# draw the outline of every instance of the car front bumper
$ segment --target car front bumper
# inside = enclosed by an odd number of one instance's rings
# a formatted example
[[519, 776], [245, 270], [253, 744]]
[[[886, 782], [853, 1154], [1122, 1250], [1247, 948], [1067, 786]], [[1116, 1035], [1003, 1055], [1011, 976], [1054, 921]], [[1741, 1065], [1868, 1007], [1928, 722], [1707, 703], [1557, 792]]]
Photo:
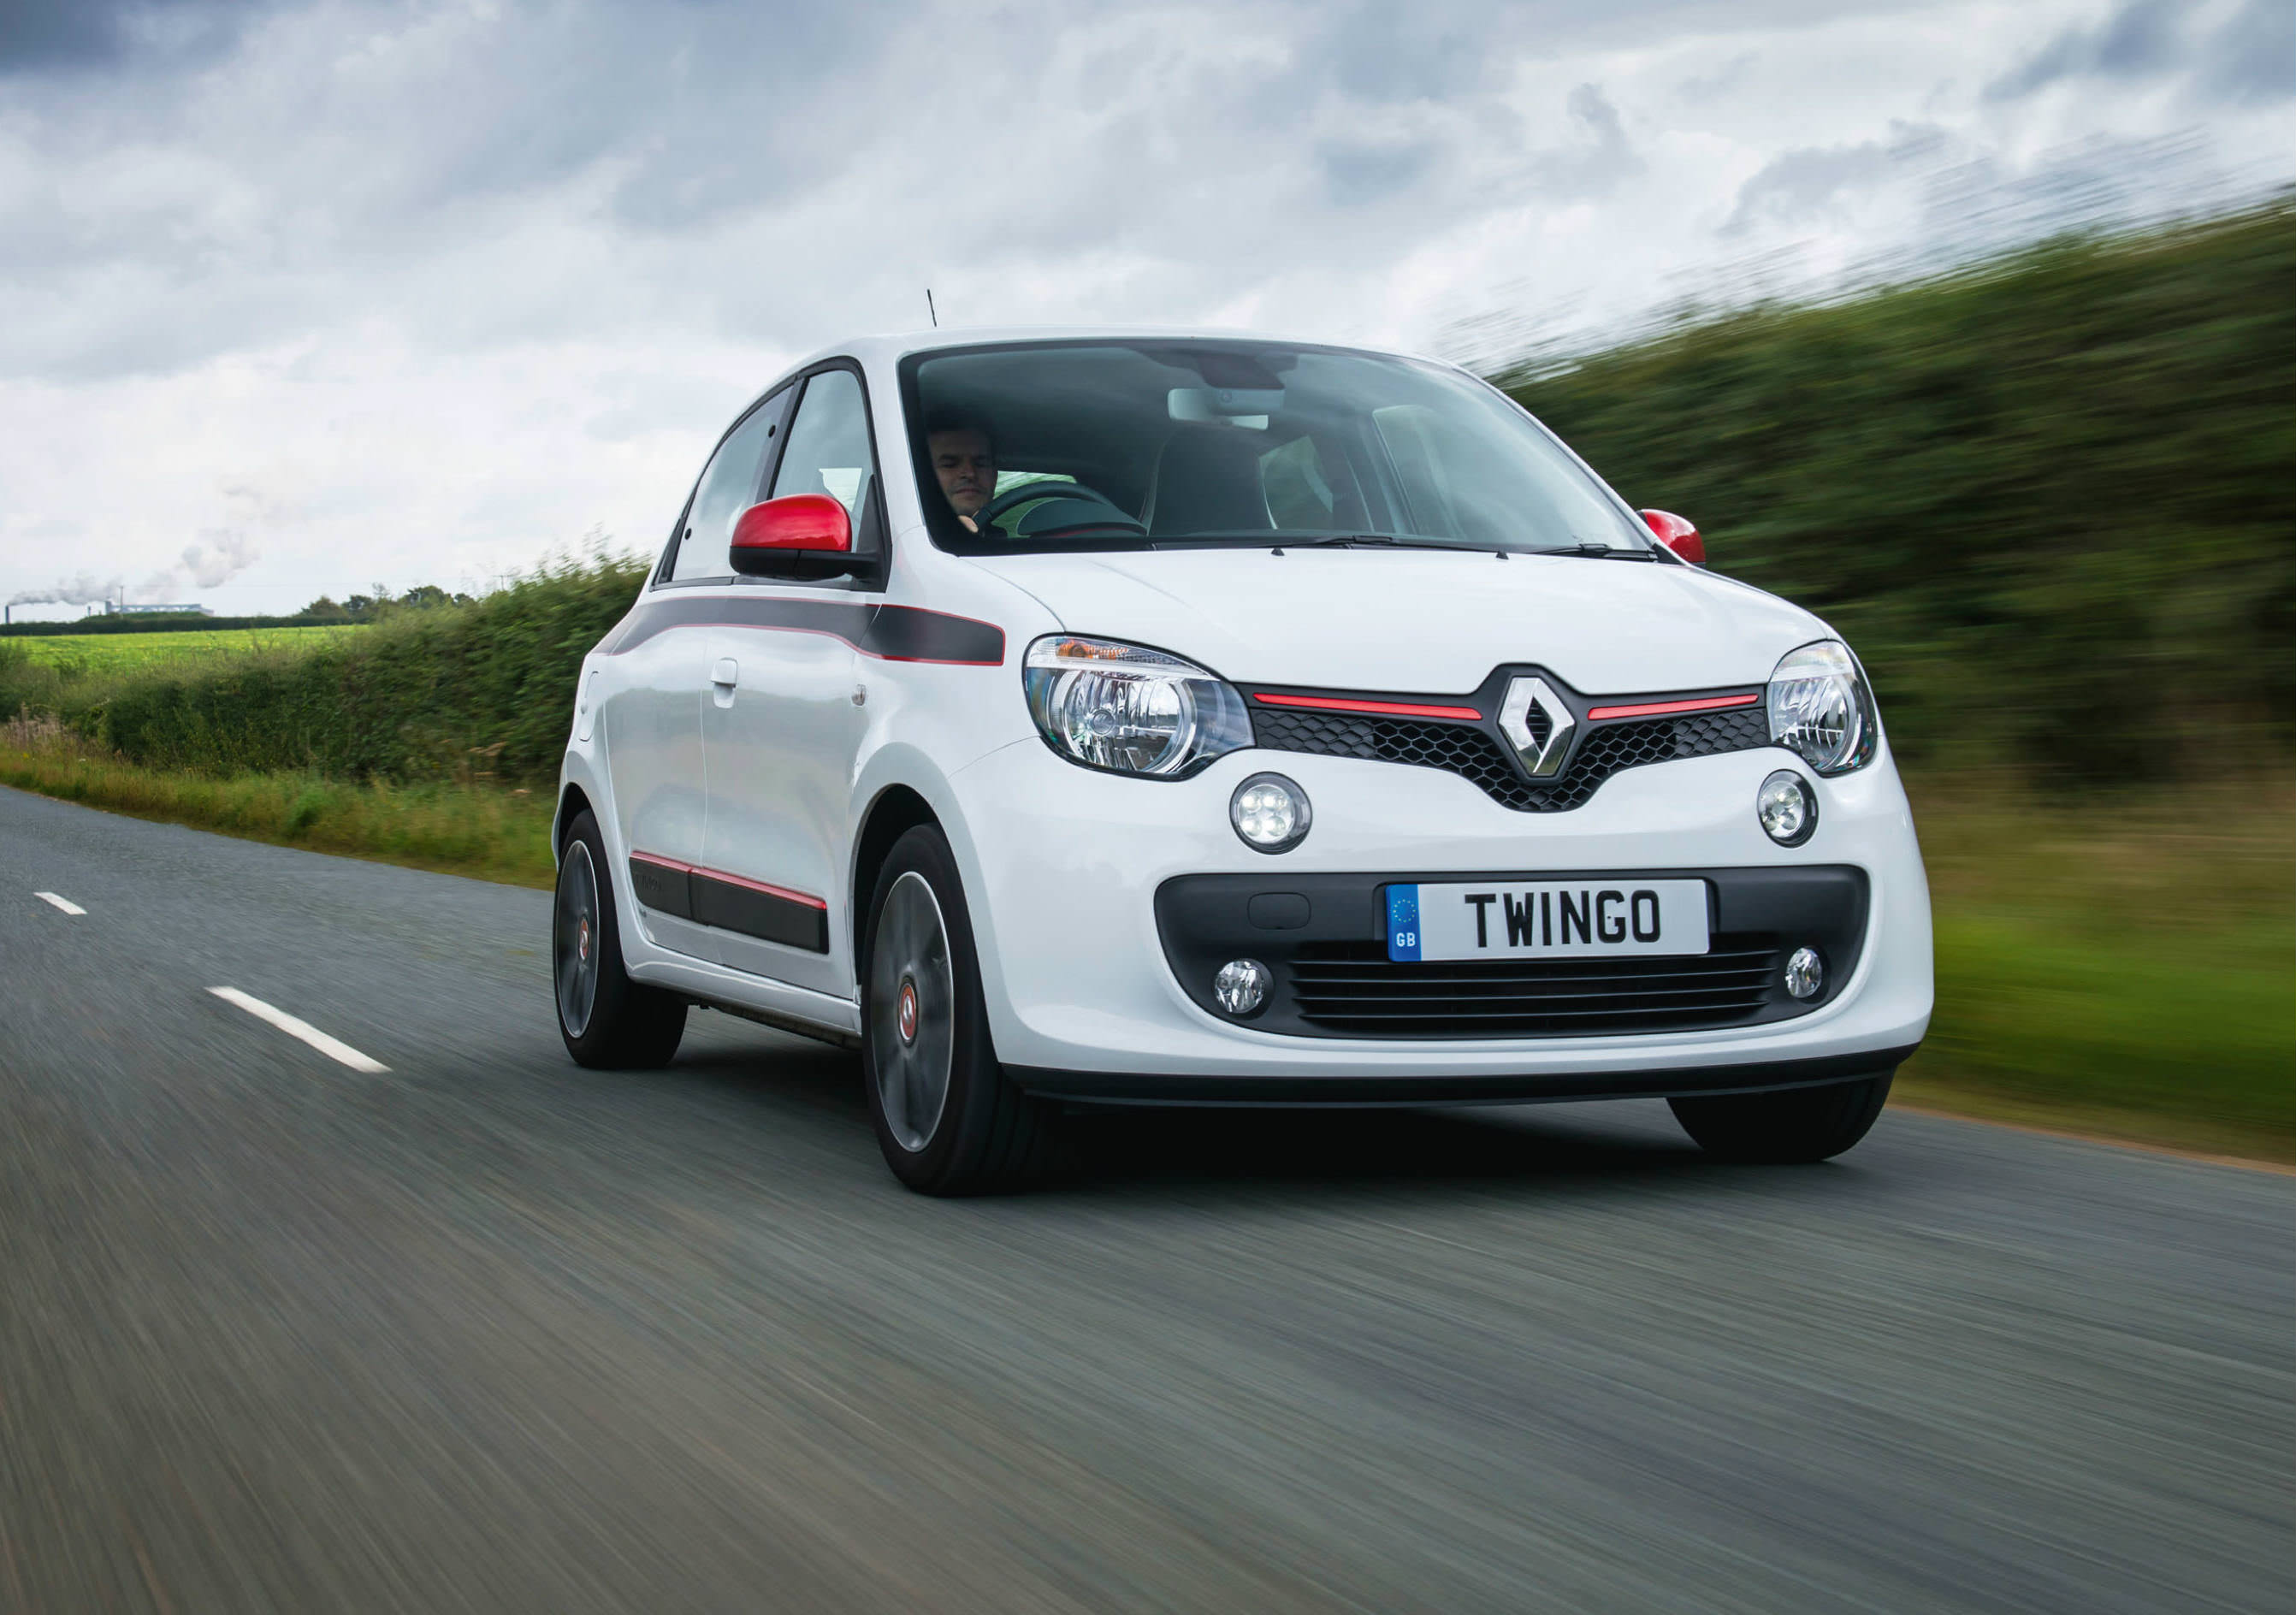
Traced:
[[[1549, 814], [1511, 811], [1456, 775], [1405, 765], [1254, 749], [1228, 755], [1191, 781], [1146, 781], [1083, 770], [1031, 739], [989, 754], [953, 778], [964, 822], [948, 827], [968, 883], [992, 1033], [999, 1055], [1023, 1086], [1078, 1097], [1186, 1103], [1414, 1103], [1726, 1091], [1834, 1080], [1891, 1068], [1920, 1044], [1932, 996], [1929, 898], [1909, 810], [1887, 752], [1854, 775], [1816, 782], [1821, 812], [1816, 834], [1800, 848], [1776, 847], [1754, 820], [1754, 793], [1767, 773], [1799, 760], [1775, 748], [1675, 760], [1617, 774], [1582, 808]], [[1498, 1037], [1333, 1035], [1275, 1012], [1265, 1025], [1226, 1020], [1181, 981], [1226, 944], [1218, 922], [1175, 940], [1170, 894], [1214, 889], [1247, 908], [1253, 894], [1308, 893], [1331, 926], [1379, 937], [1372, 895], [1385, 882], [1507, 873], [1542, 877], [1620, 872], [1710, 877], [1724, 924], [1731, 890], [1781, 889], [1823, 870], [1862, 888], [1863, 926], [1816, 1006], [1703, 1029]], [[1273, 857], [1243, 846], [1228, 824], [1228, 796], [1248, 775], [1271, 769], [1296, 780], [1313, 799], [1316, 826], [1300, 847]], [[1280, 932], [1259, 930], [1258, 957], [1287, 947]]]

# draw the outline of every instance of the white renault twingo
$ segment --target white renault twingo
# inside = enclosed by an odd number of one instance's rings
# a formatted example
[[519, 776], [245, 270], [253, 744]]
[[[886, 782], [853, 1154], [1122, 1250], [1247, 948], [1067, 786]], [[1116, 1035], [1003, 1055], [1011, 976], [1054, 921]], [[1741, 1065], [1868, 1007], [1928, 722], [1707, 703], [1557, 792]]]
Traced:
[[1815, 1160], [1856, 1143], [1926, 1029], [1932, 996], [1928, 895], [1910, 815], [1859, 663], [1810, 613], [1708, 570], [1688, 522], [1628, 506], [1512, 400], [1456, 368], [1375, 352], [1213, 334], [920, 334], [846, 344], [801, 366], [744, 412], [714, 451], [641, 598], [584, 661], [556, 821], [555, 998], [568, 1048], [590, 1066], [665, 1062], [694, 1002], [859, 1048], [882, 1152], [905, 1184], [939, 1193], [1010, 1184], [1041, 1161], [1054, 1118], [1073, 1103], [1383, 1103], [1663, 1096], [1705, 1149], [1741, 1160]]

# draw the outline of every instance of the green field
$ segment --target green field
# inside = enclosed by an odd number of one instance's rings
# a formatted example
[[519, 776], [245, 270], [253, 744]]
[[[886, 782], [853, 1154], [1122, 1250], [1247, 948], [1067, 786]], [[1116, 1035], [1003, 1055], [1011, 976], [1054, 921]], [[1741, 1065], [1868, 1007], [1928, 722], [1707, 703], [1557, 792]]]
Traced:
[[102, 676], [130, 672], [166, 663], [240, 655], [267, 650], [297, 650], [365, 632], [363, 624], [301, 627], [12, 636], [8, 643], [20, 646], [31, 660], [84, 675]]

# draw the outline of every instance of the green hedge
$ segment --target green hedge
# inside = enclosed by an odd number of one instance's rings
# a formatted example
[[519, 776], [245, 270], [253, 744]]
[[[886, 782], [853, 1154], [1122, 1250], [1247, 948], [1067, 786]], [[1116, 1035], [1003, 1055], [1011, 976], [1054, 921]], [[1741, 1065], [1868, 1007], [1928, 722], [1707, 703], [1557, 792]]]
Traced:
[[1552, 374], [1501, 380], [1635, 504], [1681, 512], [1702, 529], [1714, 567], [1806, 604], [1837, 624], [1867, 662], [1899, 750], [1955, 765], [2001, 761], [2079, 777], [2213, 774], [2264, 752], [2285, 759], [2296, 716], [2296, 208], [2287, 199], [2198, 226], [2051, 243], [1963, 272], [1826, 306], [1769, 307], [1686, 324]]
[[554, 781], [566, 742], [579, 658], [627, 611], [645, 574], [644, 561], [606, 561], [552, 570], [471, 604], [400, 612], [353, 636], [306, 650], [267, 652], [173, 670], [163, 667], [108, 681], [62, 678], [30, 662], [20, 647], [0, 644], [0, 706], [49, 710], [137, 765], [214, 773], [305, 771], [345, 780], [487, 780], [529, 785]]

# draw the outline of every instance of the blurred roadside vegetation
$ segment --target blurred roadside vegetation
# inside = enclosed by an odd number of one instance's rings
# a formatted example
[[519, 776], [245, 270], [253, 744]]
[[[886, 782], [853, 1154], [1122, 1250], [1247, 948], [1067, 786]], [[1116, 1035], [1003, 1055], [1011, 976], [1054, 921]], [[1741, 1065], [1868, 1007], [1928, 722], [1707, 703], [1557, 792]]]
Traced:
[[408, 604], [377, 613], [369, 627], [282, 630], [275, 642], [228, 658], [159, 660], [123, 668], [50, 657], [33, 641], [0, 639], [0, 711], [53, 717], [76, 738], [131, 765], [225, 776], [251, 774], [309, 775], [348, 783], [549, 785], [554, 782], [572, 713], [575, 675], [581, 658], [627, 610], [647, 570], [645, 561], [596, 557], [551, 566], [474, 602]]
[[2296, 1163], [2296, 776], [2237, 778], [2135, 790], [2041, 792], [2016, 779], [1911, 771], [1907, 780], [1930, 876], [1936, 930], [1937, 1008], [1930, 1035], [1895, 1090], [1901, 1100], [2009, 1120]]
[[148, 819], [185, 824], [253, 840], [545, 889], [555, 873], [548, 833], [554, 801], [550, 791], [449, 782], [343, 781], [308, 772], [244, 772], [225, 775], [181, 769], [155, 769], [129, 763], [48, 718], [21, 715], [0, 725], [0, 784]]
[[2296, 736], [2296, 195], [2208, 223], [2128, 235], [2058, 241], [1937, 278], [1820, 306], [1767, 306], [1693, 322], [1548, 373], [1497, 378], [1636, 505], [1673, 510], [1701, 528], [1714, 568], [1809, 606], [1841, 629], [1867, 665], [1900, 759], [1934, 769], [2001, 765], [2043, 783], [2214, 778], [2261, 758], [2285, 758]]
[[[1904, 1096], [1947, 1109], [2256, 1157], [2296, 1160], [2296, 204], [2287, 199], [2226, 218], [2138, 234], [2056, 242], [1948, 275], [1819, 305], [1761, 307], [1683, 323], [1629, 346], [1499, 378], [1636, 504], [1677, 510], [1702, 527], [1715, 568], [1811, 606], [1846, 634], [1869, 668], [1916, 810], [1936, 899], [1939, 1001], [1931, 1040], [1901, 1078]], [[114, 668], [56, 664], [0, 637], [0, 783], [264, 840], [546, 885], [548, 816], [580, 657], [627, 610], [647, 563], [600, 558], [560, 564], [477, 601], [374, 611], [370, 627], [237, 655]]]

